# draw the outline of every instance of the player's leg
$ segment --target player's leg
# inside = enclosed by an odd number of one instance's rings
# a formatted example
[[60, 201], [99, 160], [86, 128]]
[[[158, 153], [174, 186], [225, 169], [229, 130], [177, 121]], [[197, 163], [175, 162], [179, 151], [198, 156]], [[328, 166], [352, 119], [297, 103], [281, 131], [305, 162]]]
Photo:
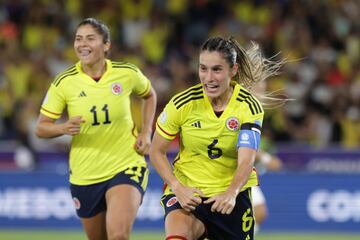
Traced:
[[106, 182], [102, 183], [82, 186], [76, 185], [71, 184], [70, 188], [73, 199], [77, 213], [82, 222], [83, 228], [89, 240], [100, 240], [107, 239], [106, 224], [106, 216], [105, 212], [106, 208], [105, 200]]
[[252, 205], [253, 203], [255, 217], [256, 225], [260, 226], [267, 217], [268, 213], [268, 212], [265, 198], [260, 187], [258, 186], [254, 186], [256, 187], [252, 187]]
[[137, 212], [141, 204], [143, 196], [145, 192], [147, 184], [149, 170], [143, 166], [133, 166], [119, 173], [110, 180], [109, 179], [108, 189], [105, 195], [107, 208], [106, 221], [106, 227], [109, 240], [125, 239], [129, 239], [133, 224], [135, 220]]
[[133, 224], [139, 207], [141, 203], [142, 198], [142, 194], [138, 190], [138, 189], [131, 185], [122, 184], [111, 187], [106, 193], [107, 210], [106, 219], [106, 225], [108, 236], [108, 240], [122, 240], [129, 239]]
[[173, 240], [177, 239], [184, 240], [197, 240], [203, 235], [205, 231], [205, 227], [203, 223], [199, 220], [191, 213], [187, 212], [182, 209], [178, 209], [170, 212], [166, 217], [165, 222], [166, 240]]
[[81, 223], [82, 221], [83, 228], [89, 240], [106, 240], [107, 238], [106, 224], [105, 217], [106, 214], [105, 211], [98, 213], [96, 216], [88, 218], [81, 218]]
[[206, 229], [203, 223], [198, 219], [191, 213], [185, 211], [181, 206], [177, 200], [174, 194], [164, 195], [161, 201], [163, 208], [164, 206], [165, 216], [165, 224], [166, 240], [191, 240], [204, 239]]

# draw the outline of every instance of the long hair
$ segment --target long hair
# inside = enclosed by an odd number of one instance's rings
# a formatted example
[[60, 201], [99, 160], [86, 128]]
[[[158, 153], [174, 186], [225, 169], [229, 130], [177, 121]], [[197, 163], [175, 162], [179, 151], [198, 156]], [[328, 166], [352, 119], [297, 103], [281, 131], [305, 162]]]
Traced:
[[288, 99], [280, 94], [272, 93], [259, 93], [252, 91], [255, 85], [262, 81], [263, 81], [270, 77], [279, 75], [279, 71], [285, 62], [285, 60], [276, 61], [275, 59], [278, 54], [270, 58], [265, 58], [262, 54], [258, 44], [252, 41], [252, 47], [245, 49], [232, 37], [225, 39], [221, 37], [214, 37], [209, 39], [201, 46], [201, 51], [216, 51], [222, 54], [223, 57], [229, 65], [231, 67], [238, 63], [238, 67], [237, 74], [233, 77], [238, 83], [258, 97], [265, 106], [276, 106], [284, 104]]

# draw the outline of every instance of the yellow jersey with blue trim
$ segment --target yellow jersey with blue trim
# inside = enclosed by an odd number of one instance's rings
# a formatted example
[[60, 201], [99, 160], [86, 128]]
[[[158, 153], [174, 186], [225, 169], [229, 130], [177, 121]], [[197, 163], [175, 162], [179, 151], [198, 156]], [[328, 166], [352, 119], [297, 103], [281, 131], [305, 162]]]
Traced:
[[[204, 193], [206, 197], [210, 197], [226, 191], [233, 179], [237, 166], [237, 142], [240, 129], [243, 124], [251, 123], [261, 126], [262, 124], [264, 112], [260, 102], [248, 91], [236, 83], [232, 82], [234, 89], [233, 93], [226, 108], [222, 114], [218, 117], [215, 113], [208, 98], [204, 92], [201, 84], [196, 85], [176, 95], [171, 99], [157, 119], [156, 126], [156, 130], [160, 135], [166, 139], [171, 140], [175, 138], [178, 133], [180, 136], [180, 146], [178, 155], [174, 160], [174, 173], [178, 180], [183, 184], [190, 187], [195, 187], [199, 189]], [[252, 186], [258, 185], [258, 180], [255, 168], [253, 170], [246, 184], [242, 187], [241, 191]]]
[[81, 126], [80, 133], [72, 138], [72, 142], [69, 159], [70, 175], [70, 183], [78, 185], [87, 185], [106, 181], [125, 169], [134, 165], [146, 166], [145, 159], [134, 150], [137, 134], [135, 126], [132, 118], [130, 106], [130, 95], [146, 96], [151, 89], [151, 83], [136, 66], [125, 62], [117, 62], [106, 59], [106, 70], [100, 80], [96, 81], [82, 71], [80, 62], [58, 75], [52, 83], [46, 95], [40, 110], [41, 114], [54, 119], [58, 119], [66, 109], [68, 117], [81, 116], [85, 121]]

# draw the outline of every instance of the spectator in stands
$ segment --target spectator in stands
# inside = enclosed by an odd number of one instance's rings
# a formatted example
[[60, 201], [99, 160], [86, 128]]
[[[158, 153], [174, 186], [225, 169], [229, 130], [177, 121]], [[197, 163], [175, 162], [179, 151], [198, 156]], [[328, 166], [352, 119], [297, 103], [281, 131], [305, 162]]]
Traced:
[[[110, 49], [110, 33], [108, 27], [102, 22], [93, 18], [86, 18], [78, 25], [75, 36], [74, 49], [79, 61], [73, 66], [58, 75], [52, 83], [43, 102], [37, 126], [37, 136], [44, 138], [52, 138], [64, 135], [72, 135], [72, 145], [70, 153], [70, 174], [71, 192], [77, 212], [89, 239], [129, 239], [130, 232], [147, 185], [148, 169], [143, 155], [147, 153], [150, 145], [153, 121], [156, 104], [156, 95], [149, 81], [136, 66], [129, 63], [111, 61], [105, 57]], [[134, 94], [144, 99], [143, 124], [139, 135], [135, 129], [130, 110], [130, 94]], [[56, 123], [61, 116], [66, 107], [68, 119], [65, 123]]]

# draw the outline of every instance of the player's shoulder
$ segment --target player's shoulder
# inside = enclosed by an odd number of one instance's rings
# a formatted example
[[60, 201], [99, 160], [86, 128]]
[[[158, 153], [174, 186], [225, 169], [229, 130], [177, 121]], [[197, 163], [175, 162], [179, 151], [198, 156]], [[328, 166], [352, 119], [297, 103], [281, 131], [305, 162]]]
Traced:
[[236, 84], [234, 90], [235, 90], [235, 94], [237, 94], [236, 98], [236, 102], [245, 108], [248, 108], [252, 115], [262, 114], [264, 112], [262, 107], [261, 103], [255, 95], [248, 90], [241, 86], [242, 85]]
[[125, 61], [119, 61], [109, 60], [109, 61], [111, 65], [112, 69], [120, 71], [126, 71], [133, 72], [137, 73], [140, 72], [139, 68], [135, 65], [129, 62]]
[[52, 83], [55, 87], [57, 87], [62, 83], [67, 80], [79, 74], [80, 73], [79, 69], [78, 69], [76, 64], [75, 64], [70, 67], [56, 75]]
[[204, 94], [203, 89], [201, 84], [197, 84], [173, 96], [170, 101], [175, 107], [177, 109], [179, 109], [187, 105], [189, 105], [195, 103], [197, 100], [202, 99], [204, 98]]

